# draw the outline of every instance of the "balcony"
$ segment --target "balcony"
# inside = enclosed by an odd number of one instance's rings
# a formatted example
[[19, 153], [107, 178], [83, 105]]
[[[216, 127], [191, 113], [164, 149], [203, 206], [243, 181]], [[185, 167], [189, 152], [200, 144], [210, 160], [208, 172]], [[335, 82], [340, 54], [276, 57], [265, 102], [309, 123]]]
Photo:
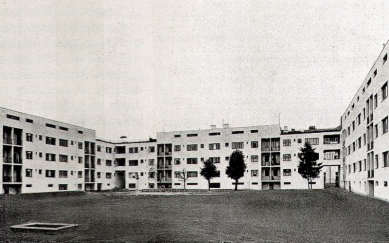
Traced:
[[271, 151], [280, 151], [280, 146], [278, 145], [274, 146], [272, 146], [271, 149]]
[[278, 159], [272, 159], [272, 163], [271, 164], [272, 166], [276, 166], [280, 165], [280, 160]]
[[172, 152], [165, 152], [166, 157], [167, 156], [171, 156], [172, 154]]
[[157, 155], [160, 156], [164, 156], [165, 153], [162, 151], [163, 152], [158, 152]]
[[270, 180], [270, 176], [261, 176], [261, 180], [269, 181]]
[[261, 164], [263, 166], [270, 166], [270, 161], [262, 161]]
[[271, 151], [271, 147], [269, 146], [262, 146], [261, 149], [262, 152], [270, 152]]

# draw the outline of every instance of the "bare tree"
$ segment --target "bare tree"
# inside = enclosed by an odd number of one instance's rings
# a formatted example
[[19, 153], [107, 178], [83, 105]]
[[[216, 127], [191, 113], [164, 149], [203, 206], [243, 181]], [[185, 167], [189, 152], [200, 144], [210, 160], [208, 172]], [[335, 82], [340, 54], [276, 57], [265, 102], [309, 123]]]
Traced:
[[181, 171], [180, 172], [179, 177], [178, 177], [180, 181], [183, 181], [184, 183], [184, 189], [186, 189], [186, 183], [188, 179], [187, 171], [184, 169]]

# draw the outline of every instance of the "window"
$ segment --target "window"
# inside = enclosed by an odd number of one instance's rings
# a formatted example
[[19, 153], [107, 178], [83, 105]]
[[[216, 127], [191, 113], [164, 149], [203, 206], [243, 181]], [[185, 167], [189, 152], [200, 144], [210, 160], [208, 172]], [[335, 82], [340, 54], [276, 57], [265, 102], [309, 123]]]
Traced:
[[229, 143], [225, 143], [225, 147], [229, 147]]
[[354, 132], [355, 128], [355, 121], [353, 121], [352, 124], [352, 129]]
[[360, 149], [362, 145], [362, 139], [360, 136], [358, 139], [358, 148]]
[[155, 147], [153, 146], [149, 146], [148, 151], [150, 153], [154, 153], [155, 151]]
[[367, 82], [367, 86], [368, 88], [371, 83], [371, 77]]
[[129, 160], [129, 166], [138, 166], [138, 160]]
[[284, 148], [286, 146], [291, 146], [291, 139], [283, 139], [283, 144]]
[[106, 179], [111, 179], [112, 178], [112, 174], [107, 172], [106, 175]]
[[148, 178], [155, 178], [155, 172], [148, 172]]
[[46, 161], [56, 161], [56, 155], [55, 154], [47, 153], [46, 154]]
[[112, 161], [110, 160], [106, 160], [106, 166], [112, 166]]
[[298, 143], [302, 143], [302, 139], [298, 139], [297, 143], [298, 141]]
[[258, 130], [251, 130], [251, 133], [258, 133]]
[[378, 168], [379, 164], [379, 162], [378, 155], [375, 155], [375, 168]]
[[97, 145], [97, 152], [101, 152], [101, 146], [99, 145]]
[[333, 160], [340, 159], [340, 150], [325, 150], [324, 153], [324, 160]]
[[174, 178], [181, 178], [181, 172], [179, 171], [175, 171], [174, 174]]
[[59, 146], [68, 147], [68, 140], [63, 139], [59, 139]]
[[376, 93], [374, 96], [374, 109], [377, 108], [378, 104], [378, 98]]
[[210, 157], [209, 160], [214, 163], [220, 163], [220, 157]]
[[377, 73], [377, 68], [374, 72], [374, 77], [376, 77]]
[[383, 165], [384, 167], [388, 167], [389, 166], [388, 161], [388, 151], [387, 151], [383, 153]]
[[244, 134], [244, 131], [232, 131], [232, 134]]
[[187, 160], [187, 164], [197, 164], [197, 158], [188, 158]]
[[33, 123], [33, 120], [31, 119], [26, 118], [26, 122], [29, 123]]
[[106, 147], [106, 153], [112, 153], [112, 148], [110, 147]]
[[387, 60], [387, 54], [385, 54], [385, 56], [383, 58], [383, 63], [384, 65]]
[[220, 143], [212, 143], [210, 144], [209, 145], [209, 150], [220, 150]]
[[283, 176], [291, 176], [291, 169], [284, 169], [283, 172]]
[[258, 155], [251, 155], [251, 162], [258, 162], [259, 160], [259, 159]]
[[181, 163], [180, 158], [175, 158], [174, 161], [175, 166], [176, 165], [180, 165]]
[[39, 139], [41, 142], [43, 138], [42, 135], [39, 135]]
[[79, 130], [78, 131], [79, 134], [83, 134], [83, 131]]
[[82, 171], [78, 171], [78, 178], [82, 178]]
[[244, 143], [242, 142], [232, 142], [232, 149], [243, 149], [244, 147]]
[[174, 145], [174, 151], [181, 151], [181, 145]]
[[130, 147], [129, 149], [129, 153], [138, 153], [138, 147]]
[[174, 135], [174, 138], [178, 138], [182, 136], [180, 135]]
[[378, 136], [378, 124], [376, 124], [375, 127], [375, 138], [379, 137]]
[[46, 127], [55, 128], [56, 128], [56, 125], [51, 124], [47, 123], [46, 122]]
[[283, 154], [283, 161], [291, 161], [291, 154]]
[[198, 145], [196, 144], [188, 144], [187, 147], [187, 151], [197, 151], [198, 149]]
[[32, 177], [32, 169], [26, 169], [25, 176], [28, 177]]
[[29, 133], [26, 133], [26, 141], [31, 142], [33, 142], [33, 134]]
[[46, 144], [51, 145], [56, 145], [56, 139], [52, 137], [46, 137]]
[[258, 170], [251, 170], [251, 176], [253, 177], [257, 177], [258, 175]]
[[216, 136], [220, 135], [220, 132], [212, 132], [214, 133], [209, 133], [209, 136]]
[[59, 184], [59, 190], [67, 190], [68, 186], [67, 184]]
[[319, 143], [319, 138], [306, 138], [305, 141], [306, 142], [310, 143], [310, 145], [318, 145]]
[[365, 147], [366, 143], [366, 134], [363, 134], [363, 144]]
[[97, 176], [96, 174], [97, 178], [101, 178], [101, 172], [97, 172]]
[[362, 161], [359, 161], [358, 164], [358, 168], [360, 173], [362, 170]]
[[359, 126], [361, 123], [361, 115], [360, 113], [357, 117], [357, 122]]
[[101, 165], [101, 158], [97, 158], [97, 165]]
[[49, 177], [54, 178], [55, 176], [55, 170], [46, 170], [46, 177]]
[[83, 157], [78, 157], [78, 163], [83, 163]]
[[83, 143], [82, 142], [78, 142], [78, 149], [83, 149]]
[[388, 132], [388, 117], [387, 117], [383, 119], [382, 122], [382, 133], [384, 134]]
[[26, 159], [32, 160], [33, 158], [33, 152], [31, 151], [26, 151]]
[[68, 128], [66, 127], [59, 126], [59, 130], [68, 131]]
[[386, 99], [388, 96], [388, 82], [387, 82], [382, 86], [381, 91], [382, 97], [382, 101]]
[[66, 155], [61, 155], [60, 153], [59, 158], [59, 162], [68, 162], [68, 156]]
[[62, 170], [60, 170], [59, 173], [59, 178], [68, 178], [68, 171]]
[[20, 120], [20, 117], [19, 117], [12, 115], [7, 114], [6, 116], [8, 119], [19, 120]]
[[197, 134], [187, 134], [187, 137], [197, 137], [199, 135]]
[[154, 164], [154, 159], [149, 159], [149, 166], [153, 166]]
[[189, 171], [188, 170], [187, 175], [188, 178], [193, 177], [198, 177], [198, 172], [196, 171]]
[[251, 144], [251, 148], [258, 148], [258, 141], [252, 141]]

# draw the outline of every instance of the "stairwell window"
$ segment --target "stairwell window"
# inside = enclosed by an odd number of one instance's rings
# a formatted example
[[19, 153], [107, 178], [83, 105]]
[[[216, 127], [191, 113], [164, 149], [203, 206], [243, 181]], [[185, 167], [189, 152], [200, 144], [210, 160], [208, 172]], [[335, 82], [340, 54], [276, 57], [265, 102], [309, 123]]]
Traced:
[[232, 142], [232, 149], [243, 149], [244, 147], [244, 143], [242, 142]]
[[198, 149], [198, 145], [196, 144], [188, 144], [187, 147], [187, 151], [197, 151]]

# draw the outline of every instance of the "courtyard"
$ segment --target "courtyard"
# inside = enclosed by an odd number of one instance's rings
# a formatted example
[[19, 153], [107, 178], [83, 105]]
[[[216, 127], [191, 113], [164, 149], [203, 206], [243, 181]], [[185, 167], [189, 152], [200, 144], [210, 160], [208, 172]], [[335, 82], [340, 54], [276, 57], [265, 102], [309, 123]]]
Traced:
[[[299, 190], [247, 191], [195, 194], [159, 194], [91, 193], [82, 193], [78, 195], [12, 195], [0, 196], [0, 239], [5, 242], [203, 242], [389, 242], [389, 203], [357, 195], [338, 189], [328, 189], [326, 190]], [[41, 222], [79, 224], [79, 227], [72, 230], [50, 234], [35, 232], [12, 232], [10, 226], [28, 222]]]

